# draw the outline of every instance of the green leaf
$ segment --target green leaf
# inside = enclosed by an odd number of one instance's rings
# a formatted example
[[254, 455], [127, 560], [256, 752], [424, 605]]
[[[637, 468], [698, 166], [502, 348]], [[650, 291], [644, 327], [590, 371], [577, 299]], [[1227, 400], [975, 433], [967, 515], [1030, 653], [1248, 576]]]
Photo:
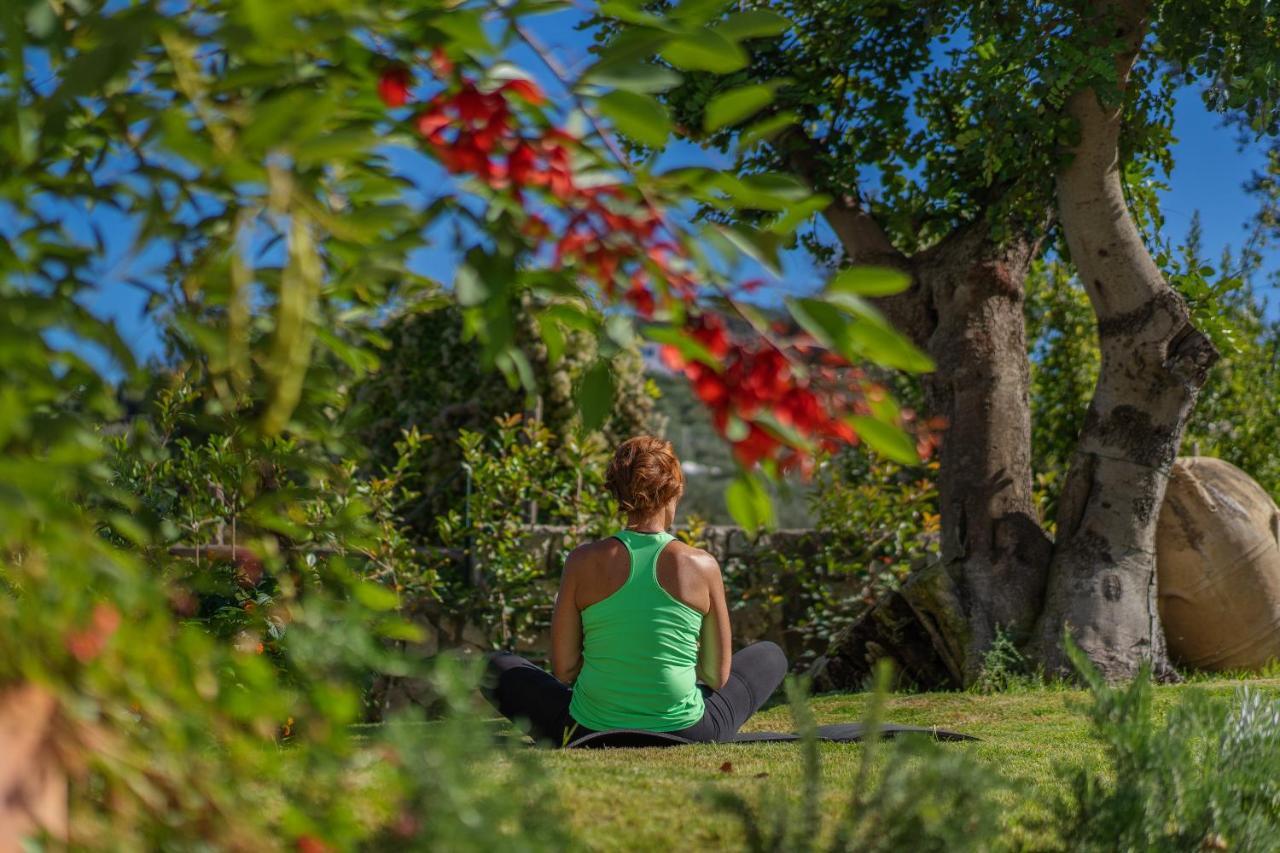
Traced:
[[613, 402], [614, 387], [611, 366], [607, 361], [599, 360], [583, 375], [578, 388], [577, 399], [584, 426], [587, 430], [595, 430], [604, 424]]
[[714, 27], [716, 32], [735, 42], [745, 39], [780, 35], [792, 27], [791, 21], [783, 15], [770, 11], [761, 9], [733, 13], [727, 16], [725, 20]]
[[634, 25], [652, 27], [658, 29], [671, 29], [670, 24], [663, 18], [643, 10], [640, 4], [626, 0], [608, 0], [599, 4], [598, 10], [601, 15]]
[[891, 367], [914, 373], [934, 372], [936, 366], [930, 357], [921, 351], [904, 337], [889, 326], [863, 321], [854, 324], [852, 335], [853, 345], [856, 351], [864, 358], [886, 367]]
[[541, 313], [537, 318], [540, 334], [547, 351], [547, 361], [550, 366], [558, 365], [565, 349], [565, 338], [559, 324], [554, 318]]
[[489, 295], [489, 290], [475, 269], [467, 264], [460, 264], [457, 268], [455, 273], [454, 288], [455, 296], [459, 304], [463, 306], [474, 306], [483, 303]]
[[274, 327], [266, 369], [271, 382], [268, 402], [260, 423], [263, 433], [271, 437], [283, 430], [301, 400], [305, 377], [311, 359], [314, 331], [311, 315], [320, 293], [323, 271], [319, 250], [314, 241], [309, 220], [301, 211], [294, 210], [290, 225], [287, 265], [281, 276], [277, 296]]
[[639, 27], [622, 28], [620, 32], [606, 43], [598, 48], [598, 67], [618, 63], [648, 61], [672, 38], [668, 33], [652, 29]]
[[901, 428], [869, 416], [850, 416], [849, 421], [862, 440], [878, 453], [894, 461], [909, 465], [918, 464], [920, 460], [914, 442]]
[[398, 618], [391, 618], [380, 621], [377, 625], [377, 632], [380, 636], [393, 640], [400, 640], [413, 643], [422, 643], [426, 635], [423, 628], [407, 620]]
[[778, 131], [800, 122], [800, 116], [792, 111], [785, 111], [764, 119], [744, 129], [739, 135], [739, 149], [742, 150], [763, 139], [767, 140], [773, 137]]
[[145, 546], [151, 544], [151, 536], [149, 530], [143, 525], [137, 522], [131, 515], [121, 512], [108, 514], [107, 520], [114, 532], [136, 546]]
[[327, 133], [309, 138], [298, 145], [294, 153], [295, 158], [300, 165], [309, 165], [334, 160], [352, 161], [360, 159], [378, 140], [365, 129], [349, 129], [342, 131]]
[[588, 70], [581, 80], [582, 84], [610, 87], [637, 93], [648, 94], [667, 91], [681, 84], [683, 77], [672, 69], [644, 61], [624, 60], [598, 62]]
[[855, 293], [830, 294], [826, 302], [840, 311], [852, 316], [853, 322], [848, 329], [848, 346], [861, 357], [882, 365], [912, 372], [931, 372], [936, 368], [931, 358], [920, 350], [892, 327], [876, 309]]
[[728, 3], [724, 0], [682, 0], [669, 12], [672, 18], [688, 26], [700, 26], [715, 17], [723, 13]]
[[601, 110], [621, 133], [652, 148], [659, 148], [665, 145], [671, 130], [671, 121], [664, 108], [651, 96], [624, 90], [616, 90], [605, 95], [598, 102]]
[[594, 333], [598, 325], [593, 315], [571, 304], [565, 303], [560, 303], [547, 307], [542, 313], [546, 316], [552, 318], [557, 322], [569, 328]]
[[740, 70], [748, 64], [748, 55], [741, 47], [714, 30], [702, 30], [695, 33], [672, 40], [663, 48], [661, 55], [670, 63], [680, 69], [691, 71], [704, 71], [720, 74], [725, 74]]
[[[808, 188], [794, 178], [768, 173], [745, 176], [741, 178], [726, 172], [717, 174], [705, 184], [705, 188], [719, 191], [734, 205], [744, 210], [787, 211], [794, 205], [811, 197]], [[703, 198], [714, 203], [724, 204], [712, 193], [703, 193]]]
[[769, 226], [769, 232], [779, 236], [789, 236], [802, 224], [812, 217], [826, 209], [831, 202], [831, 197], [821, 194], [815, 194], [801, 201], [794, 202], [773, 222]]
[[523, 387], [530, 395], [535, 394], [537, 390], [537, 380], [531, 364], [525, 354], [521, 349], [511, 346], [496, 355], [495, 363], [507, 379], [509, 385], [513, 388]]
[[484, 30], [483, 11], [476, 9], [466, 10], [454, 9], [440, 14], [431, 21], [432, 25], [448, 36], [452, 47], [486, 54], [491, 52], [492, 46]]
[[734, 89], [716, 96], [708, 103], [704, 118], [704, 129], [709, 133], [729, 125], [736, 124], [757, 113], [773, 100], [775, 84], [754, 84]]
[[802, 201], [811, 196], [811, 191], [806, 185], [793, 175], [776, 172], [763, 172], [743, 176], [743, 183], [753, 191], [771, 194], [780, 199], [790, 202]]
[[682, 357], [687, 361], [697, 361], [718, 369], [719, 364], [713, 353], [701, 343], [690, 336], [682, 329], [670, 326], [658, 325], [650, 325], [643, 330], [643, 336], [655, 342], [675, 347]]
[[395, 609], [399, 604], [399, 597], [394, 591], [382, 585], [368, 581], [362, 581], [355, 584], [353, 591], [356, 600], [368, 608], [377, 611], [387, 611]]
[[45, 130], [61, 132], [64, 120], [73, 100], [102, 90], [105, 85], [127, 70], [145, 41], [154, 34], [156, 17], [149, 11], [140, 8], [123, 12], [115, 16], [95, 15], [88, 26], [96, 37], [93, 49], [81, 50], [61, 69], [59, 86], [48, 100], [49, 120]]
[[827, 294], [838, 293], [845, 293], [871, 297], [892, 295], [904, 291], [911, 286], [911, 277], [905, 273], [891, 268], [870, 266], [856, 266], [840, 270], [828, 284], [826, 290]]
[[786, 304], [792, 316], [802, 328], [823, 345], [850, 359], [855, 355], [848, 339], [849, 322], [835, 307], [824, 301], [812, 298], [787, 299]]
[[779, 250], [781, 248], [779, 236], [769, 231], [759, 231], [748, 226], [733, 226], [716, 224], [714, 229], [729, 242], [735, 249], [763, 266], [774, 275], [781, 276], [781, 268]]
[[730, 484], [726, 489], [725, 495], [726, 505], [735, 522], [752, 536], [756, 535], [759, 531], [774, 526], [774, 515], [772, 501], [767, 491], [760, 482], [758, 476], [742, 471]]

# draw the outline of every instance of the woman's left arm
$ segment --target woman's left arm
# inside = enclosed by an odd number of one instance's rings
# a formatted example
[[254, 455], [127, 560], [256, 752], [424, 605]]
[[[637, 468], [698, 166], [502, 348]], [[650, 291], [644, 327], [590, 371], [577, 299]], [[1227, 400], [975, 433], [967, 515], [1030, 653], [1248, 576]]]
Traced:
[[697, 672], [706, 685], [715, 690], [721, 689], [727, 681], [731, 671], [732, 653], [732, 634], [723, 577], [717, 561], [709, 555], [704, 555], [702, 567], [707, 585], [709, 608], [704, 617], [701, 632]]
[[560, 587], [556, 597], [551, 626], [551, 659], [553, 675], [561, 682], [572, 685], [582, 669], [582, 638], [581, 615], [575, 601], [575, 586], [580, 558], [575, 550], [566, 560]]

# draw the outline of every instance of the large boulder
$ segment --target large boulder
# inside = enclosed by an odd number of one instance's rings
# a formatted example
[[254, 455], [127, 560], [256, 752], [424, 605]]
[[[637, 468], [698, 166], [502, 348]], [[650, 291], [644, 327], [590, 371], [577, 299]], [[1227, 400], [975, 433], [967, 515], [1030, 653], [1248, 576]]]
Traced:
[[1157, 528], [1158, 602], [1170, 654], [1180, 665], [1207, 670], [1257, 669], [1280, 657], [1280, 511], [1265, 490], [1241, 470], [1222, 460], [1205, 457], [1185, 457], [1175, 461]]

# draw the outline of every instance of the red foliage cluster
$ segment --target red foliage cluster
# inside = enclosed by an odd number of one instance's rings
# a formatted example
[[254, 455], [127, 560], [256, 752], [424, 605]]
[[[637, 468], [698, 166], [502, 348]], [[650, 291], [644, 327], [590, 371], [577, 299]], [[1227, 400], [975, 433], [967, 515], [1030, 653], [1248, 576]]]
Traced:
[[[845, 418], [862, 407], [854, 397], [834, 391], [841, 373], [847, 381], [853, 369], [838, 358], [825, 365], [813, 365], [804, 377], [797, 375], [785, 353], [767, 340], [752, 345], [732, 342], [721, 316], [704, 312], [690, 324], [690, 335], [721, 363], [719, 371], [701, 361], [686, 360], [674, 346], [663, 347], [662, 356], [668, 367], [681, 372], [690, 382], [696, 395], [712, 412], [715, 428], [730, 440], [737, 460], [748, 468], [765, 459], [776, 459], [781, 470], [808, 473], [813, 459], [801, 449], [790, 445], [771, 425], [760, 422], [763, 414], [781, 426], [793, 430], [824, 450], [833, 450], [842, 444], [857, 442], [856, 434]], [[819, 380], [828, 380], [829, 390], [823, 391]]]
[[[545, 95], [534, 82], [524, 79], [509, 80], [487, 89], [436, 53], [431, 65], [445, 86], [426, 102], [415, 118], [415, 126], [444, 167], [454, 173], [474, 176], [494, 190], [508, 190], [522, 203], [529, 189], [543, 190], [563, 219], [554, 225], [532, 212], [525, 226], [525, 235], [534, 240], [548, 239], [554, 231], [553, 263], [558, 267], [571, 266], [593, 281], [609, 299], [616, 296], [619, 281], [626, 283], [622, 295], [644, 318], [652, 317], [663, 295], [654, 284], [654, 272], [666, 288], [687, 302], [694, 300], [695, 282], [684, 271], [680, 247], [664, 235], [662, 217], [648, 204], [636, 199], [622, 185], [584, 182], [575, 177], [572, 164], [577, 139], [557, 128], [529, 128], [521, 120], [518, 108], [545, 104]], [[403, 66], [390, 66], [379, 79], [379, 94], [389, 107], [407, 104], [410, 86]]]
[[70, 632], [66, 637], [66, 646], [71, 655], [81, 663], [87, 663], [99, 656], [105, 647], [107, 642], [119, 627], [121, 617], [118, 610], [110, 603], [101, 602], [94, 606], [88, 625], [81, 629]]
[[[660, 306], [684, 305], [688, 332], [714, 355], [720, 366], [684, 360], [673, 347], [664, 348], [664, 358], [690, 381], [698, 397], [712, 410], [715, 427], [730, 441], [739, 462], [749, 468], [771, 458], [782, 470], [810, 471], [812, 447], [829, 449], [858, 440], [847, 415], [866, 412], [865, 404], [849, 392], [850, 366], [837, 356], [824, 366], [795, 371], [786, 352], [764, 339], [748, 345], [730, 340], [720, 315], [696, 309], [697, 283], [689, 273], [685, 254], [654, 205], [622, 185], [585, 181], [572, 168], [578, 140], [561, 130], [525, 120], [522, 111], [545, 103], [545, 96], [533, 81], [518, 78], [485, 87], [437, 53], [429, 64], [442, 87], [416, 114], [415, 126], [446, 170], [475, 177], [494, 190], [507, 192], [528, 209], [526, 192], [534, 189], [558, 220], [553, 224], [537, 212], [529, 211], [522, 233], [533, 242], [553, 240], [552, 265], [577, 270], [611, 300], [620, 294], [643, 318], [651, 318]], [[379, 83], [379, 95], [390, 108], [408, 104], [411, 80], [402, 65], [387, 68]], [[758, 280], [743, 284], [743, 292], [757, 288]]]

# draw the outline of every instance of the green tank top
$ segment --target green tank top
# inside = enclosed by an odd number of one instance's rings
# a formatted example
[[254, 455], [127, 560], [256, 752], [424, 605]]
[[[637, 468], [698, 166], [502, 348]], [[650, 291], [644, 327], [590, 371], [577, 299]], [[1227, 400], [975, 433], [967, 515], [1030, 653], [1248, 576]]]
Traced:
[[631, 556], [628, 580], [613, 594], [581, 611], [583, 634], [583, 666], [573, 688], [570, 713], [579, 724], [595, 730], [630, 728], [659, 732], [677, 731], [691, 726], [703, 717], [704, 699], [696, 683], [696, 667], [703, 614], [674, 598], [659, 584], [656, 574], [658, 555], [674, 537], [666, 533], [642, 533], [624, 530], [613, 536], [623, 542]]

